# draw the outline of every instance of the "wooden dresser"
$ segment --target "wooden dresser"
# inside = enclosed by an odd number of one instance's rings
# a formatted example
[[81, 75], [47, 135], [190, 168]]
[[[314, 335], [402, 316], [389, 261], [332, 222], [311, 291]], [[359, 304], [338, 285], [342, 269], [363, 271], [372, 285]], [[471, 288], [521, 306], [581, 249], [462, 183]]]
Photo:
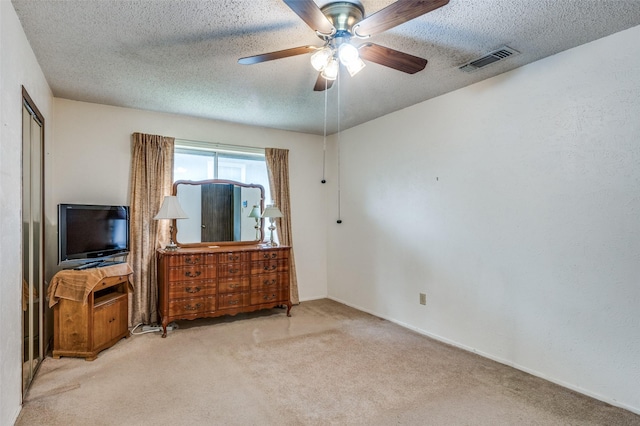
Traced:
[[162, 337], [166, 337], [166, 327], [172, 320], [223, 316], [271, 308], [281, 305], [287, 305], [287, 316], [290, 316], [291, 305], [289, 287], [289, 247], [267, 247], [259, 245], [228, 245], [228, 246], [193, 248], [181, 248], [175, 251], [158, 250], [158, 270], [159, 312], [162, 320], [163, 332]]

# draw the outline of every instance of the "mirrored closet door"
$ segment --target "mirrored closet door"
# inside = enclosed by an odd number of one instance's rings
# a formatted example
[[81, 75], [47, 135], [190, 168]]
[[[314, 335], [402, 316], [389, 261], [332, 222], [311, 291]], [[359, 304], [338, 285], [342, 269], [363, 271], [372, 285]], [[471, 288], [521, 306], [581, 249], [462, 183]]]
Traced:
[[23, 394], [27, 390], [43, 357], [43, 303], [44, 299], [43, 286], [44, 258], [43, 243], [43, 168], [44, 120], [23, 87], [23, 119], [22, 132], [23, 136], [22, 161], [22, 298], [23, 324]]

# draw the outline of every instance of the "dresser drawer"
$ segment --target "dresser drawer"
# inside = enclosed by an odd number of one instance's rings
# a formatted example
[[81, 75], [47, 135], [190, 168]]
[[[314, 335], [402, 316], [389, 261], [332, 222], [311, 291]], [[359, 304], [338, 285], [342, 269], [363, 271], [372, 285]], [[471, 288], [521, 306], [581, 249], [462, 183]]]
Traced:
[[198, 297], [194, 298], [173, 300], [169, 302], [169, 316], [193, 315], [215, 310], [215, 296], [211, 296], [209, 297]]
[[287, 258], [282, 260], [277, 260], [257, 261], [251, 262], [251, 275], [259, 274], [263, 274], [281, 272], [287, 272], [289, 267], [289, 262]]
[[267, 260], [284, 259], [288, 259], [289, 250], [261, 250], [259, 251], [255, 251], [251, 253], [251, 261]]
[[251, 288], [251, 292], [260, 291], [271, 291], [279, 289], [283, 287], [288, 286], [289, 282], [289, 276], [287, 272], [282, 273], [278, 273], [255, 275], [251, 276], [251, 282], [250, 280]]
[[245, 292], [243, 293], [239, 293], [219, 294], [218, 299], [218, 305], [219, 309], [223, 309], [238, 308], [246, 306], [249, 304], [249, 293]]
[[215, 279], [207, 279], [205, 280], [171, 282], [169, 285], [169, 295], [170, 299], [190, 298], [202, 296], [215, 295], [216, 293]]
[[226, 253], [219, 253], [219, 263], [229, 263], [246, 262], [250, 260], [249, 252], [228, 252]]
[[251, 292], [251, 305], [255, 305], [271, 303], [276, 302], [284, 302], [288, 301], [289, 291], [288, 287], [285, 289], [271, 291]]
[[219, 278], [218, 284], [219, 292], [221, 293], [244, 292], [249, 291], [249, 280], [248, 276], [243, 276], [241, 277]]
[[174, 282], [178, 281], [215, 278], [216, 276], [216, 265], [198, 265], [194, 266], [184, 266], [170, 267], [168, 277], [170, 282]]
[[217, 263], [217, 254], [206, 254], [184, 254], [172, 256], [168, 256], [168, 263], [170, 267], [177, 266], [194, 266], [208, 264], [208, 265]]
[[246, 275], [248, 274], [249, 267], [249, 263], [227, 263], [218, 265], [218, 276], [222, 278], [231, 277], [236, 277]]

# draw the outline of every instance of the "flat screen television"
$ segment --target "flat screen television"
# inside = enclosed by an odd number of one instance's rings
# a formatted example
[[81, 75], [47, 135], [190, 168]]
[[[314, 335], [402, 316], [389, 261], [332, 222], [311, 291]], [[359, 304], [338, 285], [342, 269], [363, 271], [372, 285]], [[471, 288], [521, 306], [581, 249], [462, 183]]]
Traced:
[[58, 204], [58, 221], [59, 263], [75, 260], [98, 260], [125, 254], [129, 251], [130, 243], [130, 229], [129, 206], [90, 205], [82, 204]]

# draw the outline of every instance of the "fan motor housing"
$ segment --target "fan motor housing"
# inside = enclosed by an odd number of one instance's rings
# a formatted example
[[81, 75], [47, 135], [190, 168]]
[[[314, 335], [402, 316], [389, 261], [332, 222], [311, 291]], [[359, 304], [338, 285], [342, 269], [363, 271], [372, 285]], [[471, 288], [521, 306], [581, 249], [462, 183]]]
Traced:
[[332, 24], [336, 28], [337, 32], [349, 32], [353, 26], [364, 18], [364, 8], [360, 2], [339, 1], [328, 3], [320, 8], [322, 12]]

